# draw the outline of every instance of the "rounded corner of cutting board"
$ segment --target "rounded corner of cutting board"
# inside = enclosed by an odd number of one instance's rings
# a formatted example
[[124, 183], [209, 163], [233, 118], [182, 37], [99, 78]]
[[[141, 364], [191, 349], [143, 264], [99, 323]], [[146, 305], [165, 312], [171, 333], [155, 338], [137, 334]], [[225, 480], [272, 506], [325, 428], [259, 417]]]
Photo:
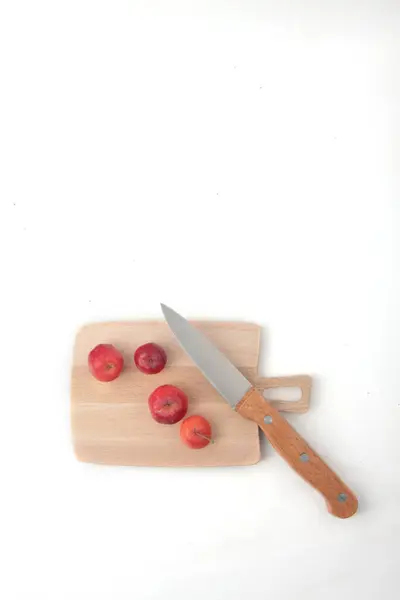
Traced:
[[261, 449], [259, 437], [258, 428], [257, 429], [257, 443], [256, 450], [254, 455], [249, 461], [247, 464], [250, 465], [254, 465], [259, 463], [261, 459]]

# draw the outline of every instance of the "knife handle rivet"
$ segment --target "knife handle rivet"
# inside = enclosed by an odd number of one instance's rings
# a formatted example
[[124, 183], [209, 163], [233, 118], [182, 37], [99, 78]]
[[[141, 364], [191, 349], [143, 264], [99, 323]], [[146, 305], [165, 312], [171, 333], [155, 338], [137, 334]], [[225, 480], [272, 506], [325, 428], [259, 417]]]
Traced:
[[300, 460], [303, 462], [307, 462], [309, 461], [309, 457], [307, 453], [304, 453], [300, 454]]
[[266, 415], [264, 418], [264, 422], [267, 424], [271, 424], [272, 422], [272, 417], [270, 415]]
[[345, 502], [347, 499], [347, 494], [343, 493], [340, 493], [338, 496], [339, 503], [340, 502]]

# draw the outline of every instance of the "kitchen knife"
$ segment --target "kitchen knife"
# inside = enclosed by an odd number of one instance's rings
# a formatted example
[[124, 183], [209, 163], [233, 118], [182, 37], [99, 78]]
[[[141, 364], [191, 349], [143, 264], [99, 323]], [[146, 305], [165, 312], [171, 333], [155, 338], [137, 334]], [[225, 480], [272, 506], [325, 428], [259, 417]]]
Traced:
[[307, 443], [281, 415], [252, 385], [232, 363], [197, 329], [181, 316], [170, 308], [161, 303], [162, 311], [170, 328], [183, 348], [210, 382], [239, 415], [256, 422], [274, 448], [298, 474], [325, 497], [329, 512], [340, 518], [348, 518], [357, 511], [358, 503], [356, 496], [310, 447]]

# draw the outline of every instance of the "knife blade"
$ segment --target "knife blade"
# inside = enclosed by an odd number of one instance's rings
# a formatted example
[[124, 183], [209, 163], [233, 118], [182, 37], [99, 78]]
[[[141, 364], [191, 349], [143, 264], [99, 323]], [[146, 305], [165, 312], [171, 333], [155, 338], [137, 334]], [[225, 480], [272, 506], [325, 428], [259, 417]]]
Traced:
[[224, 354], [217, 349], [204, 335], [184, 318], [168, 306], [160, 304], [167, 323], [185, 352], [190, 356], [200, 370], [226, 401], [243, 417], [256, 422], [274, 448], [301, 477], [324, 496], [330, 513], [339, 518], [347, 518], [355, 514], [359, 505], [356, 496], [271, 404], [262, 396]]

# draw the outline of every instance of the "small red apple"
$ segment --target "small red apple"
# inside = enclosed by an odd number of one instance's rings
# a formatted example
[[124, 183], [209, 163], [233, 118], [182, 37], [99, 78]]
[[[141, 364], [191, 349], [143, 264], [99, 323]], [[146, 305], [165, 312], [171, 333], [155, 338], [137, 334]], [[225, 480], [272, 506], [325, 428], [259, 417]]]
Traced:
[[212, 433], [211, 424], [203, 417], [198, 415], [194, 415], [187, 418], [181, 423], [180, 430], [180, 435], [183, 442], [192, 449], [199, 449], [203, 448], [213, 441], [211, 437]]
[[149, 397], [148, 402], [150, 411], [153, 418], [158, 422], [164, 424], [174, 424], [181, 420], [186, 414], [188, 406], [188, 399], [185, 393], [180, 389], [172, 385], [162, 385], [154, 390]]
[[124, 360], [122, 355], [116, 347], [110, 344], [100, 344], [91, 350], [88, 357], [88, 362], [89, 370], [96, 379], [103, 382], [109, 382], [117, 378], [120, 374], [124, 365]]
[[135, 352], [134, 357], [134, 361], [138, 369], [144, 373], [149, 374], [154, 374], [160, 372], [164, 367], [167, 361], [167, 357], [166, 353], [162, 347], [154, 343], [146, 343], [146, 344], [139, 346]]

